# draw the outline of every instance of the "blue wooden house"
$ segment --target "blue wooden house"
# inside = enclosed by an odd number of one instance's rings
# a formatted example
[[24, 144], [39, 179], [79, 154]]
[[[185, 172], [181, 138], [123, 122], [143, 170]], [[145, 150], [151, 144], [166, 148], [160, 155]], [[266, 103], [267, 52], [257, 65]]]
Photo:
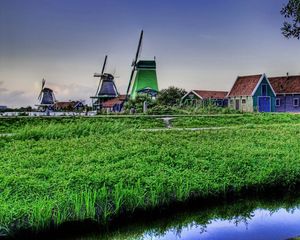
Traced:
[[269, 78], [269, 80], [272, 86], [276, 93], [276, 97], [275, 106], [276, 112], [300, 112], [300, 75], [296, 76], [290, 76], [286, 75], [288, 76], [277, 77], [273, 77]]
[[227, 96], [228, 98], [228, 107], [245, 112], [252, 112], [256, 111], [263, 112], [274, 112], [275, 108], [276, 94], [266, 75], [264, 74], [257, 75], [243, 76], [238, 76]]

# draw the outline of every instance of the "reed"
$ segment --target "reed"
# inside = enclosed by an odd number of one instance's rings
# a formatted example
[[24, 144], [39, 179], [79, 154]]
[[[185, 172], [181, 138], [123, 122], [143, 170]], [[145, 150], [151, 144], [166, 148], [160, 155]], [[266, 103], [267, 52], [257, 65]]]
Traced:
[[[67, 221], [93, 219], [105, 224], [121, 214], [134, 213], [137, 209], [148, 210], [179, 201], [185, 201], [191, 197], [209, 198], [218, 196], [222, 197], [232, 191], [237, 192], [247, 189], [262, 191], [271, 187], [285, 187], [291, 189], [298, 183], [300, 178], [299, 117], [292, 115], [258, 115], [241, 115], [240, 119], [244, 124], [237, 124], [232, 115], [206, 118], [200, 117], [201, 122], [205, 121], [212, 126], [221, 124], [235, 127], [216, 130], [194, 131], [172, 131], [152, 132], [138, 131], [136, 129], [161, 126], [161, 120], [138, 118], [94, 119], [44, 120], [22, 123], [23, 122], [12, 123], [14, 136], [7, 138], [0, 138], [0, 163], [1, 167], [0, 178], [0, 232], [11, 234], [21, 228], [32, 228], [39, 230], [53, 224], [58, 225]], [[189, 120], [182, 116], [176, 123], [183, 127], [199, 122], [199, 116]]]

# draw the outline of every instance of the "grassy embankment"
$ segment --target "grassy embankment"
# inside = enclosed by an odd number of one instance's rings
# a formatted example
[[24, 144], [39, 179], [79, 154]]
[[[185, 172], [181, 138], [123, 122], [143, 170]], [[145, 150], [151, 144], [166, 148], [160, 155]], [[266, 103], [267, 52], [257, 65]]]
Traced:
[[238, 192], [248, 188], [260, 190], [276, 186], [291, 187], [298, 183], [300, 178], [300, 149], [299, 145], [300, 135], [300, 115], [242, 115], [237, 118], [229, 116], [182, 118], [174, 119], [172, 124], [178, 127], [237, 126], [234, 128], [199, 131], [181, 131], [145, 132], [137, 129], [163, 127], [161, 120], [146, 118], [100, 118], [30, 119], [26, 118], [16, 120], [0, 119], [0, 132], [5, 133], [10, 132], [16, 134], [9, 137], [0, 137], [0, 232], [11, 233], [22, 227], [32, 227], [38, 229], [67, 221], [91, 218], [104, 223], [125, 212], [131, 213], [138, 209], [149, 209], [167, 204], [173, 201], [184, 201], [190, 197], [208, 198], [214, 196], [222, 196], [230, 191]]

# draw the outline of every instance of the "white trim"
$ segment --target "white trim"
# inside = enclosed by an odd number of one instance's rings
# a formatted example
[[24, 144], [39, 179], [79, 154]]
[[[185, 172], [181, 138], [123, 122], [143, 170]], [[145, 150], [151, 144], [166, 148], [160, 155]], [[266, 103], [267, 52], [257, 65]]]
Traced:
[[257, 99], [257, 104], [258, 112], [261, 112], [259, 108], [259, 98], [269, 98], [270, 100], [270, 111], [268, 112], [272, 112], [271, 109], [272, 111], [271, 104], [272, 104], [271, 101], [272, 100], [270, 96], [258, 96]]
[[269, 85], [271, 89], [274, 94], [275, 98], [276, 96], [276, 94], [266, 75], [264, 72], [261, 76], [261, 79], [260, 77], [259, 81], [256, 86], [252, 92], [251, 96], [253, 97], [257, 90], [259, 86], [263, 80], [265, 78]]
[[296, 92], [294, 93], [279, 93], [276, 95], [300, 95], [300, 92]]
[[[278, 96], [275, 100], [275, 107], [280, 107], [281, 105], [281, 98], [278, 98]], [[277, 106], [277, 100], [279, 100], [279, 104]]]
[[191, 93], [195, 94], [197, 96], [201, 99], [203, 100], [203, 98], [194, 91], [196, 90], [192, 90], [190, 91], [184, 95], [181, 99], [182, 100]]
[[[293, 107], [299, 107], [299, 98], [293, 98]], [[296, 99], [298, 104], [296, 105], [295, 106], [295, 101]]]

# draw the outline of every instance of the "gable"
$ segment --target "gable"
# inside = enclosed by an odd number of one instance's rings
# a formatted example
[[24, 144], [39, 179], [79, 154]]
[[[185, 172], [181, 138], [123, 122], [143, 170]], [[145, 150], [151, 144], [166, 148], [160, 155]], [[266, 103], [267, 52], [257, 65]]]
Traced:
[[268, 79], [265, 74], [264, 74], [255, 88], [252, 93], [252, 96], [262, 96], [262, 86], [265, 85], [267, 86], [266, 91], [267, 89], [266, 94], [267, 96], [271, 96], [275, 97], [276, 95], [276, 94], [271, 85]]
[[202, 99], [202, 97], [198, 95], [195, 91], [196, 90], [193, 90], [185, 94], [182, 98], [182, 100], [187, 99], [185, 98], [192, 99]]

